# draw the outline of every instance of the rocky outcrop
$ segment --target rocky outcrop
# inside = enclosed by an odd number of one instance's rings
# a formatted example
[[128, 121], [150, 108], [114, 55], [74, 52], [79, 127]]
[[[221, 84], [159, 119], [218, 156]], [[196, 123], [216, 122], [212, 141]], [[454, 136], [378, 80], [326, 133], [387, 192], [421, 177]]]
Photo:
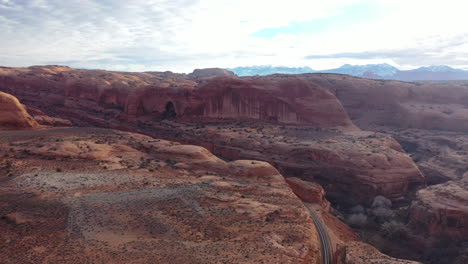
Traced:
[[39, 124], [31, 117], [25, 109], [23, 105], [14, 96], [1, 92], [0, 93], [0, 130], [26, 130], [35, 129], [39, 128]]
[[64, 119], [55, 117], [51, 117], [39, 110], [31, 107], [30, 107], [25, 106], [28, 113], [32, 116], [37, 123], [44, 127], [72, 127], [72, 125], [71, 121]]
[[[1, 197], [0, 202], [1, 263], [39, 263], [43, 262], [64, 263], [224, 263], [316, 263], [319, 258], [319, 239], [309, 215], [302, 203], [293, 193], [277, 170], [265, 162], [245, 161], [226, 162], [216, 157], [204, 148], [156, 139], [141, 135], [111, 130], [84, 128], [29, 131], [16, 134], [0, 132], [0, 178]], [[7, 166], [10, 175], [3, 175], [3, 169]]]
[[304, 181], [298, 178], [294, 177], [286, 178], [286, 181], [294, 193], [302, 200], [306, 202], [315, 203], [319, 204], [327, 212], [330, 208], [330, 203], [326, 200], [325, 196], [325, 192], [323, 188], [318, 184], [312, 182]]
[[219, 68], [207, 68], [203, 69], [195, 69], [189, 76], [193, 78], [197, 78], [200, 79], [218, 77], [234, 77], [237, 75], [233, 72], [225, 69]]
[[410, 223], [414, 229], [423, 234], [428, 234], [432, 236], [449, 236], [454, 239], [465, 239], [468, 235], [468, 181], [465, 179], [456, 182], [452, 181], [442, 184], [431, 186], [425, 189], [418, 191], [416, 198], [413, 202], [410, 209]]
[[375, 248], [369, 245], [357, 241], [355, 242], [350, 242], [345, 245], [342, 245], [339, 249], [337, 260], [337, 264], [383, 264], [381, 263], [390, 264], [422, 264], [419, 262], [411, 261], [393, 258], [381, 253]]

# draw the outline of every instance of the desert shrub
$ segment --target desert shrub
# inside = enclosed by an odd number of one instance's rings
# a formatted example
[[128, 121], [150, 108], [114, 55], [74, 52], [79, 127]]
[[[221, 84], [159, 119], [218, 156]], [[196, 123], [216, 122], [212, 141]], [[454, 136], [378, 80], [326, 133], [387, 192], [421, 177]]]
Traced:
[[350, 210], [351, 213], [354, 214], [364, 214], [365, 212], [365, 208], [361, 205], [357, 205], [353, 207]]
[[372, 208], [382, 207], [385, 208], [390, 208], [392, 206], [392, 202], [388, 198], [379, 195], [375, 197], [372, 203]]
[[375, 217], [376, 221], [381, 223], [383, 222], [387, 222], [394, 218], [395, 215], [393, 211], [390, 209], [382, 207], [376, 207], [378, 208], [374, 208], [371, 210], [371, 214]]
[[362, 227], [366, 225], [367, 223], [367, 216], [364, 214], [360, 213], [358, 214], [353, 214], [349, 215], [346, 221], [350, 226], [355, 227]]
[[381, 226], [380, 231], [382, 235], [383, 236], [393, 240], [403, 239], [407, 237], [409, 233], [409, 229], [406, 226], [406, 225], [400, 222], [394, 221], [392, 221], [394, 220], [383, 223]]

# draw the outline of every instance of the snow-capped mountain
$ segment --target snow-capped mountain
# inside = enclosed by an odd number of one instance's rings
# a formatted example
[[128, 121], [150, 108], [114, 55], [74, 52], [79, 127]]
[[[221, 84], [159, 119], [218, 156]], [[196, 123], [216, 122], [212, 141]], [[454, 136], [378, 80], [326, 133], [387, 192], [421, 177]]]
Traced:
[[354, 65], [346, 64], [336, 69], [321, 71], [320, 72], [336, 73], [343, 74], [347, 74], [355, 76], [363, 76], [365, 72], [369, 72], [382, 77], [387, 77], [392, 76], [397, 73], [399, 69], [395, 67], [385, 63], [386, 64], [378, 64], [358, 65]]
[[425, 72], [423, 71], [430, 72], [463, 72], [463, 70], [457, 69], [444, 65], [432, 65], [430, 66], [417, 68], [417, 69], [412, 70], [410, 71], [421, 72]]
[[338, 68], [327, 70], [315, 71], [309, 67], [294, 67], [272, 66], [255, 66], [239, 67], [228, 69], [239, 76], [270, 75], [279, 73], [284, 74], [322, 73], [331, 73], [344, 74], [373, 79], [382, 79], [408, 81], [418, 81], [431, 80], [435, 81], [440, 80], [468, 80], [468, 71], [457, 69], [444, 65], [435, 65], [409, 70], [402, 71], [392, 65], [386, 64], [351, 65], [351, 64], [346, 64]]
[[235, 73], [236, 75], [241, 76], [267, 75], [276, 74], [294, 74], [311, 73], [315, 71], [309, 67], [294, 67], [272, 66], [248, 66], [246, 67], [242, 67], [230, 68], [226, 69]]

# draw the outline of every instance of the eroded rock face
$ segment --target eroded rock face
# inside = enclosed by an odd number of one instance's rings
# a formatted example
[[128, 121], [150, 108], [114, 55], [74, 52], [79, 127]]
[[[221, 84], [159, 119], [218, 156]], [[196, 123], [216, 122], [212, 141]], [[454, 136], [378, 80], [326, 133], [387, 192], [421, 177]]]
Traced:
[[0, 130], [26, 130], [35, 129], [39, 128], [39, 124], [31, 117], [25, 109], [23, 105], [18, 101], [18, 99], [11, 95], [6, 93], [0, 92]]
[[468, 99], [468, 81], [438, 82], [429, 82], [407, 83], [398, 81], [370, 80], [345, 75], [327, 74], [304, 74], [300, 77], [333, 92], [342, 103], [352, 120], [362, 129], [369, 129], [373, 125], [381, 125], [408, 128], [433, 129], [451, 131], [468, 131], [468, 109], [466, 103]]
[[[319, 239], [308, 213], [301, 202], [293, 193], [277, 170], [265, 162], [247, 161], [226, 162], [216, 157], [204, 148], [172, 142], [124, 132], [102, 129], [72, 128], [35, 131], [24, 133], [0, 132], [0, 154], [3, 158], [0, 162], [0, 223], [2, 263], [40, 263], [46, 261], [56, 263], [148, 263], [316, 263], [319, 258]], [[8, 169], [8, 175], [2, 173]]]
[[[164, 119], [177, 117], [190, 122], [197, 118], [212, 119], [256, 119], [275, 123], [294, 124], [306, 124], [318, 127], [339, 127], [350, 130], [356, 130], [340, 103], [332, 93], [298, 77], [237, 78], [228, 73], [218, 74], [219, 71], [211, 69], [196, 71], [195, 75], [176, 74], [168, 72], [120, 73], [95, 70], [79, 70], [58, 66], [44, 66], [25, 68], [0, 68], [0, 90], [12, 93], [29, 105], [59, 116], [74, 117], [76, 123], [86, 122], [93, 125], [102, 121], [117, 121], [126, 120], [134, 123], [143, 118], [157, 118]], [[209, 78], [198, 78], [207, 75], [221, 75], [225, 77]]]
[[450, 181], [446, 183], [432, 186], [417, 192], [416, 200], [412, 204], [410, 210], [410, 224], [421, 233], [436, 236], [447, 235], [455, 239], [465, 239], [468, 235], [468, 181], [466, 178], [458, 181]]

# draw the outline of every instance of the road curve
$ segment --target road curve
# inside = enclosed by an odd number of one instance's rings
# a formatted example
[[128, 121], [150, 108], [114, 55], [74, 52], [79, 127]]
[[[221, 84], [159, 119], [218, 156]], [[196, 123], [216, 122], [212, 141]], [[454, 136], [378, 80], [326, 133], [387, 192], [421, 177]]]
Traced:
[[323, 264], [332, 264], [333, 262], [333, 251], [328, 233], [324, 225], [318, 216], [315, 211], [306, 206], [312, 218], [318, 232], [321, 241], [322, 261]]

